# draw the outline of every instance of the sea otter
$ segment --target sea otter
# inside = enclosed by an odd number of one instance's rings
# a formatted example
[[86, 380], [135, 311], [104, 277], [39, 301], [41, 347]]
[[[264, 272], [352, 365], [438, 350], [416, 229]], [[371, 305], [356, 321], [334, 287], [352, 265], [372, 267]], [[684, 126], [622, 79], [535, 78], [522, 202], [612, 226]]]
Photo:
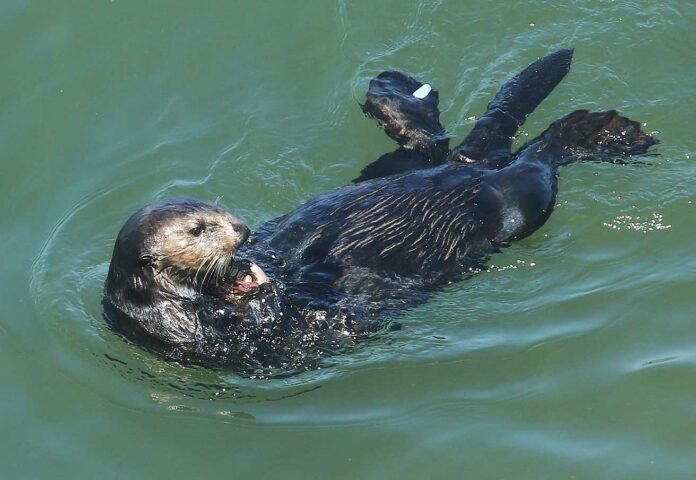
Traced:
[[426, 300], [434, 289], [483, 269], [488, 257], [513, 241], [534, 233], [548, 218], [554, 207], [559, 166], [583, 159], [624, 162], [628, 155], [643, 154], [658, 141], [640, 130], [640, 125], [614, 112], [576, 111], [551, 124], [543, 133], [512, 154], [511, 146], [516, 130], [569, 71], [573, 50], [560, 50], [533, 63], [503, 86], [462, 144], [450, 150], [449, 138], [439, 121], [438, 92], [401, 72], [384, 72], [371, 81], [363, 108], [400, 146], [363, 169], [354, 183], [317, 197], [288, 214], [264, 224], [246, 242], [249, 231], [242, 221], [215, 205], [189, 199], [158, 202], [139, 211], [128, 220], [117, 237], [104, 292], [105, 313], [111, 325], [133, 340], [178, 361], [231, 366], [243, 373], [311, 368], [323, 357], [353, 346], [356, 342], [387, 325], [394, 314]]

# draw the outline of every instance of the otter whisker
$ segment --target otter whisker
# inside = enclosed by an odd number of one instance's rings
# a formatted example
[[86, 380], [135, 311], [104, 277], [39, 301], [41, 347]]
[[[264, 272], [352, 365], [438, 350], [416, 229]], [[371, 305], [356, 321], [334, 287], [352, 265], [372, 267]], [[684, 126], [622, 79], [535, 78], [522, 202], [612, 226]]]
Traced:
[[207, 256], [203, 258], [195, 272], [192, 282], [195, 286], [197, 279], [197, 277], [201, 269], [209, 257]]
[[210, 279], [214, 281], [215, 283], [219, 283], [222, 275], [223, 269], [227, 255], [219, 255], [215, 260], [212, 265], [210, 269], [211, 273]]
[[229, 253], [221, 257], [220, 257], [218, 270], [217, 275], [217, 282], [220, 282], [224, 275], [227, 271], [229, 267], [229, 264], [233, 254]]
[[[216, 253], [212, 252], [211, 253], [203, 258], [203, 259], [200, 263], [197, 269], [193, 279], [193, 285], [195, 286], [197, 282], [197, 278], [199, 273], [204, 266], [212, 259], [215, 254]], [[205, 279], [205, 273], [204, 275], [203, 282], [201, 283], [204, 283]], [[205, 270], [208, 270], [207, 266]]]
[[228, 271], [233, 257], [233, 253], [231, 253], [227, 255], [222, 263], [219, 276], [218, 281], [220, 281]]
[[214, 263], [211, 269], [210, 281], [215, 284], [219, 283], [219, 259], [214, 262]]
[[218, 271], [218, 276], [217, 281], [219, 282], [225, 275], [230, 267], [230, 262], [232, 261], [233, 251], [225, 255], [220, 258], [220, 267]]
[[222, 256], [218, 256], [212, 264], [210, 271], [211, 271], [210, 280], [216, 283], [219, 281], [219, 276], [220, 262], [221, 258], [224, 258]]
[[201, 291], [204, 285], [205, 285], [206, 279], [210, 273], [214, 270], [220, 256], [219, 255], [217, 256], [213, 253], [208, 257], [210, 261], [200, 285], [200, 289]]
[[233, 253], [228, 253], [230, 254], [226, 255], [221, 263], [220, 270], [218, 276], [218, 282], [221, 280], [228, 271], [233, 257]]
[[205, 271], [203, 278], [200, 284], [199, 285], [199, 291], [202, 291], [204, 284], [205, 286], [206, 279], [208, 276], [211, 270], [212, 266], [215, 262], [213, 257], [211, 257], [209, 264], [206, 268]]

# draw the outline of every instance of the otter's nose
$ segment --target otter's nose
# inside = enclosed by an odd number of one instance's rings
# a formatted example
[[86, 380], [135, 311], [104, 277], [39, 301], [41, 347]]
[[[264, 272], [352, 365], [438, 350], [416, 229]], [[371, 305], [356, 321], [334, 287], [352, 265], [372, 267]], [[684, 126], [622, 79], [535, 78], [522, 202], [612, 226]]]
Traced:
[[239, 245], [241, 245], [245, 243], [249, 237], [251, 232], [250, 233], [250, 229], [244, 224], [243, 223], [235, 225], [234, 224], [234, 229], [238, 236], [240, 240], [239, 241]]
[[243, 220], [227, 212], [224, 212], [226, 222], [219, 222], [224, 226], [223, 230], [226, 247], [234, 253], [237, 249], [247, 241], [251, 232]]
[[228, 244], [231, 249], [235, 250], [245, 243], [250, 235], [250, 229], [241, 221], [237, 220], [229, 223], [226, 229], [226, 237]]

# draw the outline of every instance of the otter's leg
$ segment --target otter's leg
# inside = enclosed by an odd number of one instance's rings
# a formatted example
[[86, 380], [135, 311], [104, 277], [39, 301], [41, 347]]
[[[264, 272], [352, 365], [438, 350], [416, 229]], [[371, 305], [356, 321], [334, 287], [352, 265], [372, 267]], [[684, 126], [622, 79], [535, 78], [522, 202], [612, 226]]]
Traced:
[[508, 166], [493, 172], [483, 178], [484, 183], [495, 200], [487, 203], [499, 207], [500, 228], [495, 240], [503, 242], [522, 238], [532, 233], [544, 224], [552, 211], [557, 190], [557, 171], [559, 166], [580, 160], [606, 161], [616, 163], [626, 163], [628, 156], [646, 154], [650, 147], [659, 141], [642, 131], [639, 123], [619, 115], [616, 111], [600, 112], [590, 112], [582, 110], [574, 112], [551, 124], [544, 133], [523, 147], [515, 154], [514, 161]]
[[365, 114], [375, 119], [388, 135], [400, 145], [399, 149], [384, 155], [361, 171], [361, 175], [352, 181], [358, 182], [370, 179], [383, 177], [419, 168], [424, 168], [441, 163], [449, 152], [449, 138], [439, 120], [438, 93], [430, 85], [422, 83], [403, 73], [394, 71], [386, 71], [371, 81], [362, 109]]
[[436, 162], [431, 162], [429, 157], [417, 151], [399, 147], [397, 150], [380, 156], [377, 160], [369, 164], [361, 170], [360, 176], [352, 180], [353, 183], [358, 183], [367, 180], [384, 177], [417, 169], [427, 168], [438, 163]]
[[573, 53], [573, 49], [564, 49], [551, 54], [533, 63], [506, 83], [488, 105], [486, 113], [477, 121], [473, 129], [460, 145], [454, 149], [448, 158], [449, 160], [480, 164], [496, 168], [500, 168], [508, 164], [511, 158], [510, 152], [512, 140], [518, 128], [564, 77], [570, 69]]
[[395, 71], [386, 71], [371, 81], [362, 109], [365, 114], [375, 119], [385, 132], [403, 148], [420, 152], [429, 157], [447, 154], [449, 137], [439, 120], [439, 93], [430, 86], [422, 83], [403, 73]]
[[659, 143], [659, 140], [642, 131], [640, 123], [620, 115], [614, 110], [602, 112], [590, 112], [586, 110], [578, 110], [560, 119], [552, 124], [542, 137], [563, 147], [556, 164], [563, 165], [577, 161], [602, 161], [614, 163], [627, 163], [628, 156], [646, 154], [650, 147]]

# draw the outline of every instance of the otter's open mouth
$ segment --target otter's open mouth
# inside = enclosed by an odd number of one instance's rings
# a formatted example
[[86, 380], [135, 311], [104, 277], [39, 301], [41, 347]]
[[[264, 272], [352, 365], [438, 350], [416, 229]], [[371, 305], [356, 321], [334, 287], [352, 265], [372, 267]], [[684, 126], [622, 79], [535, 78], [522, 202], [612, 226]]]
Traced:
[[248, 270], [240, 271], [233, 282], [231, 289], [233, 293], [240, 295], [244, 295], [249, 293], [258, 288], [259, 286], [269, 282], [268, 278], [264, 271], [259, 266], [252, 262], [249, 262]]

